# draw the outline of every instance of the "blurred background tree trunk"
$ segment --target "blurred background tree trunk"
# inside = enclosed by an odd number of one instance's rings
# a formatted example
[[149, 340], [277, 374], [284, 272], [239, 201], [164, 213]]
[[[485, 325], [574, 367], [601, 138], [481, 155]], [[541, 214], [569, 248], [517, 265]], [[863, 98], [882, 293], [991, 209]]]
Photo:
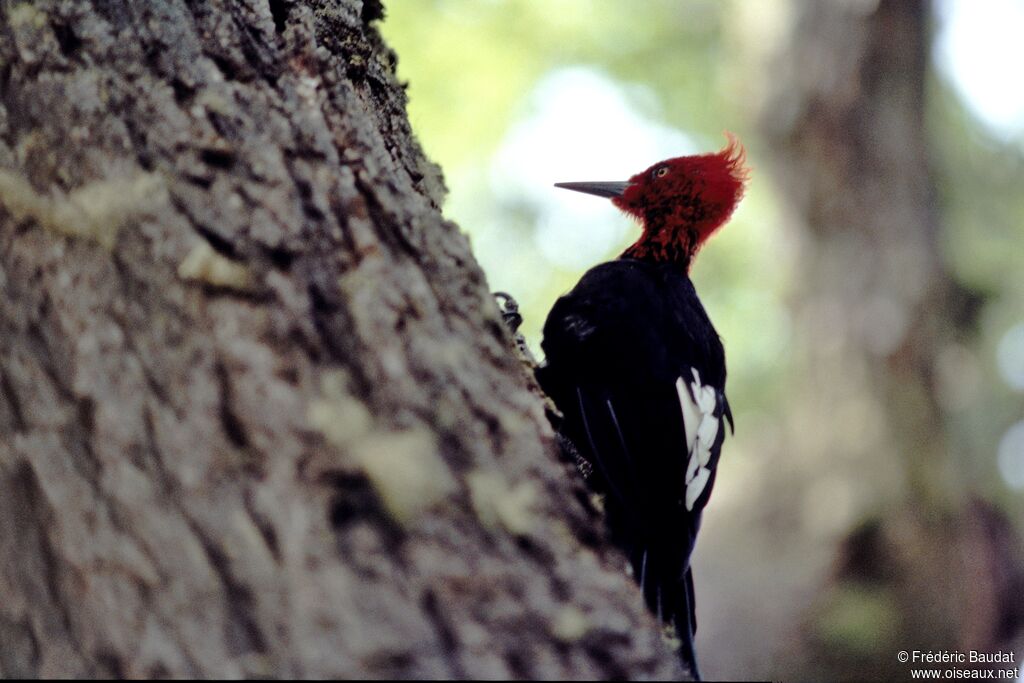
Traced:
[[465, 237], [440, 215], [442, 176], [424, 157], [408, 128], [403, 88], [394, 79], [394, 58], [371, 23], [382, 13], [377, 0], [64, 1], [5, 2], [0, 15], [0, 676], [605, 678], [679, 676], [679, 668], [602, 531], [569, 464], [558, 461], [540, 400], [532, 393]]
[[[844, 536], [827, 594], [818, 600], [806, 627], [813, 675], [906, 677], [908, 667], [896, 662], [896, 651], [933, 648], [998, 650], [1021, 624], [1018, 544], [1003, 515], [965, 490], [947, 432], [944, 402], [953, 402], [971, 379], [958, 368], [958, 350], [974, 333], [980, 301], [953, 281], [941, 256], [940, 229], [926, 137], [925, 95], [930, 44], [929, 5], [924, 1], [882, 0], [878, 2], [797, 2], [789, 49], [778, 63], [772, 99], [763, 118], [763, 129], [778, 163], [771, 170], [792, 211], [798, 247], [796, 289], [792, 304], [800, 381], [796, 385], [791, 433], [819, 438], [787, 438], [809, 468], [833, 470], [836, 481], [853, 482], [851, 494], [838, 489], [821, 499], [818, 513], [826, 517], [847, 506], [876, 510]], [[820, 424], [847, 425], [847, 429], [818, 429]]]

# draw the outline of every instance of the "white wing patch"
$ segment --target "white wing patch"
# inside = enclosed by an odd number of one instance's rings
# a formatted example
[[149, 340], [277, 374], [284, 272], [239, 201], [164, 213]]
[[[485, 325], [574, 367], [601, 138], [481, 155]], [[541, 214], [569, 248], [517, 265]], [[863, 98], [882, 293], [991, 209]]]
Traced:
[[713, 387], [702, 385], [699, 373], [696, 369], [691, 369], [693, 379], [688, 389], [682, 376], [676, 380], [676, 387], [681, 407], [686, 435], [688, 457], [685, 478], [685, 501], [687, 510], [692, 510], [695, 503], [705, 489], [711, 473], [708, 467], [712, 448], [716, 440], [720, 426], [720, 421], [714, 414], [716, 406], [716, 393]]

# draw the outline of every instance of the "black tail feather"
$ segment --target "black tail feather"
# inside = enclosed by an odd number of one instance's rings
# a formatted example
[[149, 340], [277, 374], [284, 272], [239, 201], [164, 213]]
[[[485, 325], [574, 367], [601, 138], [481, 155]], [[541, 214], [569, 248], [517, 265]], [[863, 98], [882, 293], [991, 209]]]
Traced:
[[639, 584], [648, 608], [661, 622], [670, 627], [678, 641], [678, 650], [682, 664], [693, 676], [695, 680], [701, 680], [696, 655], [694, 637], [696, 630], [695, 598], [692, 571], [689, 567], [680, 574], [677, 563], [667, 562], [662, 554], [652, 549], [642, 549], [633, 553], [631, 558], [634, 570], [634, 576]]
[[696, 631], [696, 617], [694, 587], [692, 573], [692, 569], [687, 568], [684, 580], [684, 590], [680, 591], [682, 599], [673, 614], [673, 620], [680, 643], [680, 656], [683, 662], [689, 669], [695, 680], [701, 680], [696, 655], [694, 638]]

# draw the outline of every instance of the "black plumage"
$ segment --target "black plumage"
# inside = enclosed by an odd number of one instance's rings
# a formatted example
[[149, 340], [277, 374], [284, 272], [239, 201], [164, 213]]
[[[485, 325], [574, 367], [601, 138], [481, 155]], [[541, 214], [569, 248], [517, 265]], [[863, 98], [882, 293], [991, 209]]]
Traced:
[[[678, 262], [623, 258], [591, 268], [571, 292], [557, 300], [544, 325], [542, 346], [547, 360], [537, 373], [539, 381], [565, 417], [561, 429], [593, 467], [590, 485], [605, 496], [605, 508], [612, 537], [625, 550], [649, 608], [664, 621], [676, 628], [682, 660], [697, 674], [692, 636], [696, 627], [691, 558], [704, 507], [711, 493], [725, 429], [723, 422], [732, 420], [725, 394], [726, 368], [723, 348], [685, 270]], [[705, 441], [696, 444], [698, 431]]]

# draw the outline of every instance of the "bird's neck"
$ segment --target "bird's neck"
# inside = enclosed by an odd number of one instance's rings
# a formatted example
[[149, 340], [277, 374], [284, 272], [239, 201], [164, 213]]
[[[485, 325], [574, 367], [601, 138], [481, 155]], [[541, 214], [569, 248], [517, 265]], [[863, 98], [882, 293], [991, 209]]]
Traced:
[[676, 264], [684, 272], [688, 272], [694, 256], [699, 246], [699, 233], [696, 226], [689, 224], [673, 223], [675, 224], [659, 223], [648, 218], [645, 222], [643, 232], [638, 241], [625, 250], [621, 257], [662, 264]]

